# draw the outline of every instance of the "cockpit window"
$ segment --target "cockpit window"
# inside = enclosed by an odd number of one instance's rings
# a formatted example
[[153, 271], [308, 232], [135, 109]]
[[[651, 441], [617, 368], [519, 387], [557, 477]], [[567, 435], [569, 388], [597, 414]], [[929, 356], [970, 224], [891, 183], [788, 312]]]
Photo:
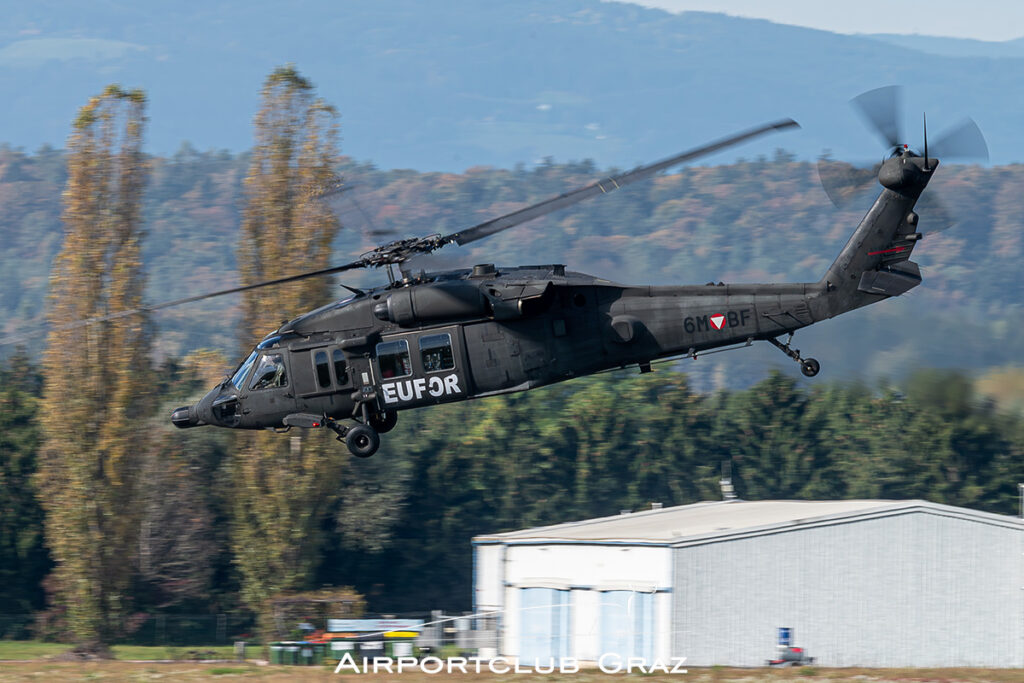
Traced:
[[276, 344], [282, 339], [281, 335], [277, 335], [266, 339], [261, 342], [257, 347], [258, 350], [264, 350], [271, 347]]
[[248, 357], [240, 366], [231, 379], [231, 383], [235, 386], [236, 389], [241, 389], [244, 383], [246, 376], [253, 365], [257, 357], [257, 352], [253, 351]]
[[257, 390], [276, 387], [287, 387], [287, 375], [282, 354], [278, 353], [269, 353], [261, 357], [250, 386], [250, 390]]

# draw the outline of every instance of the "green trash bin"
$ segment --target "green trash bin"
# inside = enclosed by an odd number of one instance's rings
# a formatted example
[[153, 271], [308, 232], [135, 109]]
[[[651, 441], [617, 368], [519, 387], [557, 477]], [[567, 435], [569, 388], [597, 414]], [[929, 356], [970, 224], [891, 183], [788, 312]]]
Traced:
[[313, 664], [318, 666], [323, 664], [326, 657], [327, 644], [323, 643], [313, 643]]
[[298, 664], [304, 666], [311, 666], [315, 663], [314, 658], [315, 651], [312, 643], [306, 642], [297, 643], [299, 649], [298, 652]]
[[296, 665], [300, 664], [300, 644], [295, 642], [283, 642], [284, 649], [283, 664], [290, 665]]
[[281, 643], [270, 643], [270, 664], [279, 665], [284, 664], [283, 659], [284, 645]]

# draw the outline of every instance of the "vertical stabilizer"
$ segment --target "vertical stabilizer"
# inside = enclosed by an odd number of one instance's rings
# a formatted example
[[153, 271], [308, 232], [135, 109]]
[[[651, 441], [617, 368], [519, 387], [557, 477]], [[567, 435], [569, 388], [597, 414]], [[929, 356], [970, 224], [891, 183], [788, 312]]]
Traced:
[[933, 158], [926, 164], [924, 159], [904, 150], [886, 161], [880, 169], [878, 178], [884, 189], [868, 212], [823, 279], [829, 293], [825, 314], [829, 317], [893, 296], [898, 296], [921, 283], [920, 267], [908, 259], [921, 235], [917, 230], [918, 217], [914, 210], [916, 202], [938, 164]]

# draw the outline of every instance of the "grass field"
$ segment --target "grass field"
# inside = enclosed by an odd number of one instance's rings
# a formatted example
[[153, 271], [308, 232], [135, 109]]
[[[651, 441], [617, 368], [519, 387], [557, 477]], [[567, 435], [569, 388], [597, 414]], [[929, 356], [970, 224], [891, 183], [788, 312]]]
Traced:
[[[832, 683], [1006, 683], [1024, 681], [1024, 669], [834, 669], [815, 667], [784, 669], [691, 669], [684, 675], [605, 674], [585, 669], [578, 674], [524, 675], [469, 674], [431, 675], [415, 672], [396, 674], [333, 674], [333, 667], [290, 667], [261, 665], [251, 662], [214, 662], [190, 661], [195, 657], [230, 660], [235, 656], [230, 646], [180, 647], [114, 646], [115, 661], [77, 663], [56, 661], [50, 659], [68, 650], [68, 645], [33, 641], [0, 641], [0, 661], [0, 679], [0, 683], [19, 681], [225, 681], [243, 678], [270, 682], [283, 681], [345, 681], [349, 683], [435, 683], [443, 679], [455, 679], [462, 683], [480, 682], [495, 683], [602, 683], [610, 681], [671, 681], [677, 683], [755, 683], [762, 681], [828, 681]], [[250, 658], [262, 656], [262, 650], [254, 646], [247, 651]]]
[[348, 683], [436, 683], [440, 680], [454, 679], [461, 683], [511, 683], [602, 683], [631, 681], [689, 683], [745, 683], [799, 681], [828, 681], [832, 683], [1008, 683], [1024, 680], [1022, 670], [958, 669], [832, 669], [813, 667], [780, 670], [764, 669], [691, 669], [686, 675], [609, 675], [585, 670], [577, 674], [527, 675], [461, 674], [449, 675], [428, 675], [420, 673], [405, 673], [401, 675], [335, 675], [330, 667], [297, 667], [263, 666], [248, 663], [150, 662], [115, 661], [79, 663], [37, 661], [0, 662], [0, 683], [28, 681], [98, 681], [109, 682], [132, 681], [228, 681], [238, 679], [253, 679], [266, 682], [307, 681], [344, 681]]

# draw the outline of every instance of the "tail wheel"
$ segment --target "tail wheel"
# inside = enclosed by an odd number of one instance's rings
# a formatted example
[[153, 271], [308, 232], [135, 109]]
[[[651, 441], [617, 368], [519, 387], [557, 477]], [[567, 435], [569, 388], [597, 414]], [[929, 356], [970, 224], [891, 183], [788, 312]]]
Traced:
[[808, 377], [814, 377], [820, 372], [820, 364], [816, 359], [808, 358], [801, 361], [801, 372]]
[[380, 443], [380, 438], [378, 433], [373, 427], [362, 424], [358, 424], [348, 429], [345, 438], [346, 445], [352, 454], [357, 457], [364, 458], [370, 457], [378, 450]]
[[396, 411], [384, 411], [386, 412], [372, 414], [369, 419], [369, 425], [375, 429], [380, 434], [386, 433], [390, 431], [396, 426], [398, 417]]

